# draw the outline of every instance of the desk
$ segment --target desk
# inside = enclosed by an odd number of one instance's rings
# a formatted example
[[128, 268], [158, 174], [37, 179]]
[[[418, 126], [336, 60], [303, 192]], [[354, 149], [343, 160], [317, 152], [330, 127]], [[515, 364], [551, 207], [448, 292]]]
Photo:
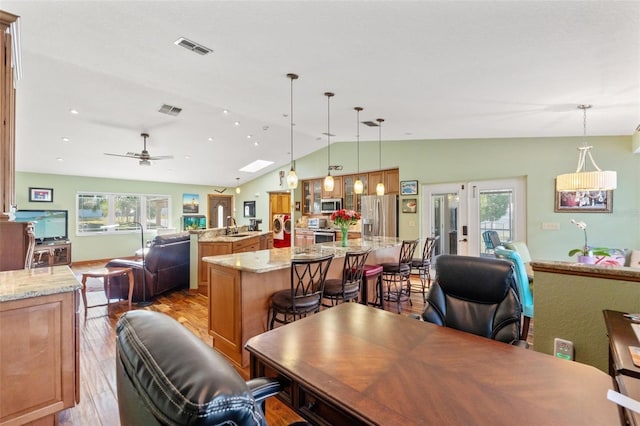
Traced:
[[526, 424], [607, 425], [620, 424], [616, 405], [606, 399], [606, 393], [613, 385], [611, 377], [596, 368], [419, 321], [404, 316], [354, 303], [345, 303], [252, 338], [245, 345], [250, 354], [251, 377], [281, 375], [291, 383], [280, 396], [288, 405], [314, 424], [404, 424]]
[[[129, 284], [128, 303], [129, 310], [131, 309], [133, 289], [134, 287], [134, 278], [132, 268], [127, 267], [119, 268], [110, 267], [112, 268], [102, 268], [95, 270], [93, 270], [82, 273], [82, 287], [81, 291], [83, 303], [86, 310], [88, 308], [86, 294], [86, 279], [90, 277], [103, 278], [105, 282], [107, 303], [105, 304], [108, 306], [110, 302], [110, 277], [125, 275], [128, 277]], [[94, 305], [89, 307], [103, 306], [105, 305]]]

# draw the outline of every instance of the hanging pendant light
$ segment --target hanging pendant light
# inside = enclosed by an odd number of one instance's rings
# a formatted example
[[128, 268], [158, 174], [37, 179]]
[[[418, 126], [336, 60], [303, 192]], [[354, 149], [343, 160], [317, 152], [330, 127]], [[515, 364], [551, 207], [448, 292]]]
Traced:
[[331, 170], [330, 165], [330, 135], [331, 137], [330, 128], [330, 100], [335, 94], [331, 92], [325, 92], [324, 95], [327, 96], [327, 105], [328, 109], [327, 118], [328, 127], [327, 132], [327, 138], [328, 148], [327, 146], [328, 160], [327, 165], [328, 169], [328, 173], [324, 180], [324, 190], [328, 192], [332, 192], [334, 188], [334, 180], [330, 173]]
[[360, 107], [355, 107], [354, 109], [357, 113], [357, 173], [356, 180], [354, 183], [354, 194], [362, 194], [364, 189], [363, 183], [360, 179], [359, 174], [360, 173], [359, 166], [359, 154], [360, 150], [359, 149], [360, 139], [359, 126], [360, 122], [359, 118], [360, 112], [364, 109]]
[[[382, 124], [385, 120], [381, 118], [379, 118], [375, 120], [378, 122], [379, 130], [379, 163], [380, 179], [382, 179], [383, 173], [382, 175], [381, 158], [382, 158], [381, 151], [381, 134]], [[381, 180], [376, 186], [376, 193], [379, 197], [380, 196], [384, 195], [385, 191], [384, 183]]]
[[235, 190], [236, 194], [240, 194], [241, 190], [239, 186], [239, 182], [240, 178], [238, 177], [236, 177], [237, 184]]
[[299, 78], [297, 74], [290, 73], [286, 76], [291, 80], [290, 101], [290, 145], [291, 168], [287, 176], [287, 185], [289, 189], [296, 189], [298, 185], [298, 177], [295, 170], [294, 153], [293, 149], [294, 147], [294, 133], [293, 129], [294, 125], [293, 116], [293, 81]]
[[[578, 108], [583, 110], [583, 131], [584, 137], [583, 146], [579, 147], [579, 157], [576, 172], [572, 173], [562, 174], [556, 177], [556, 191], [583, 192], [611, 190], [616, 189], [617, 185], [617, 173], [614, 171], [603, 171], [598, 167], [593, 158], [591, 152], [592, 146], [588, 146], [587, 141], [586, 120], [586, 112], [592, 105], [579, 105]], [[586, 162], [587, 156], [595, 170], [591, 171], [586, 171]]]

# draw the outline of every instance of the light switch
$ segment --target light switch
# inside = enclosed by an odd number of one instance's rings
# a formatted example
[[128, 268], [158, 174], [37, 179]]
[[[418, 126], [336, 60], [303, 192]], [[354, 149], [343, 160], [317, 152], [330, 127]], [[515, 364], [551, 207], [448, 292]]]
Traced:
[[556, 231], [560, 229], [560, 223], [556, 222], [543, 222], [541, 227], [543, 231], [544, 230], [554, 230]]

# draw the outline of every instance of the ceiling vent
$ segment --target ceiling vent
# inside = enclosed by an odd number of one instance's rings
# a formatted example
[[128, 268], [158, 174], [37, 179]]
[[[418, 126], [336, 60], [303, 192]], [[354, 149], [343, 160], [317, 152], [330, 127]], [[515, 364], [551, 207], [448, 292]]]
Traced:
[[213, 52], [213, 50], [187, 39], [183, 37], [181, 37], [175, 41], [174, 44], [183, 47], [196, 53], [200, 55], [205, 55], [209, 54]]
[[162, 105], [158, 111], [162, 113], [174, 116], [177, 116], [182, 110], [183, 109], [178, 107], [165, 104], [163, 105]]
[[370, 127], [378, 127], [378, 124], [372, 121], [363, 121], [362, 124], [363, 124]]

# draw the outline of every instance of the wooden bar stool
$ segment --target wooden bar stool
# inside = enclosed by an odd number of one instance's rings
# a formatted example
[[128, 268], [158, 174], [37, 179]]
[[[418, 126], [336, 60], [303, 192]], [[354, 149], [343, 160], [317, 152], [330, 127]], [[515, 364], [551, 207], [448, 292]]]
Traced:
[[[132, 268], [128, 267], [110, 267], [108, 268], [103, 268], [89, 271], [82, 273], [82, 287], [81, 291], [85, 312], [89, 307], [105, 306], [105, 305], [109, 306], [110, 300], [110, 277], [126, 275], [128, 278], [129, 284], [128, 301], [129, 311], [131, 308], [134, 283], [134, 278]], [[87, 305], [86, 290], [86, 281], [88, 277], [103, 278], [106, 289], [106, 293], [107, 303], [105, 304], [89, 306]]]

